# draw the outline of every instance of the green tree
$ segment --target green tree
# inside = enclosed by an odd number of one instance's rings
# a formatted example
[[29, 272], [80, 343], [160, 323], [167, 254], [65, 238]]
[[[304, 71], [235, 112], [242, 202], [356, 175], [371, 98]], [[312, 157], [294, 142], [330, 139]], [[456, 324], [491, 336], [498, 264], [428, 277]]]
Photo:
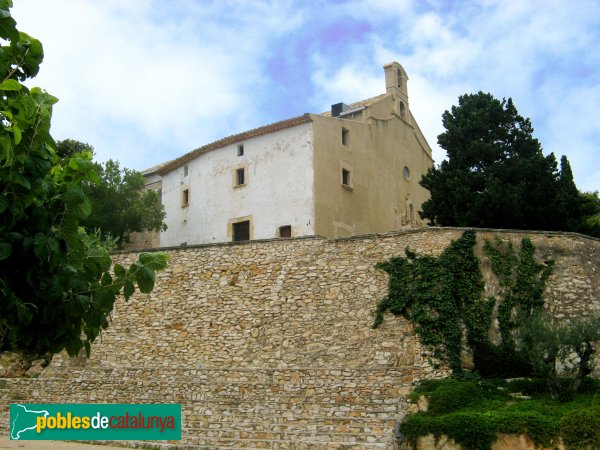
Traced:
[[[595, 363], [594, 356], [596, 352], [593, 344], [600, 339], [600, 317], [582, 318], [576, 318], [570, 323], [553, 324], [550, 318], [540, 312], [521, 321], [521, 325], [517, 330], [517, 341], [519, 349], [531, 363], [536, 375], [545, 378], [547, 385], [552, 397], [568, 400], [578, 391], [585, 377], [592, 373]], [[557, 368], [559, 364], [566, 373], [572, 374], [571, 381], [567, 387], [562, 385]]]
[[61, 141], [57, 141], [56, 146], [56, 152], [59, 157], [64, 159], [69, 158], [75, 155], [75, 154], [87, 151], [94, 153], [93, 148], [91, 145], [72, 139], [66, 139]]
[[[99, 175], [99, 182], [90, 182], [84, 183], [84, 192], [90, 198], [92, 205], [92, 213], [81, 222], [90, 233], [98, 229], [103, 240], [114, 239], [119, 247], [127, 241], [131, 232], [154, 231], [166, 230], [164, 207], [160, 203], [157, 192], [153, 190], [145, 190], [145, 178], [141, 172], [120, 167], [118, 161], [110, 160], [103, 164], [96, 163], [96, 171]], [[57, 154], [65, 161], [82, 152], [93, 152], [93, 147], [89, 144], [72, 139], [67, 139], [57, 142]]]
[[580, 205], [582, 216], [582, 218], [577, 231], [592, 236], [600, 238], [600, 198], [597, 191], [593, 192], [586, 192], [580, 193]]
[[565, 212], [563, 208], [572, 202], [575, 188], [567, 159], [563, 157], [562, 163], [564, 175], [558, 170], [556, 159], [553, 154], [544, 157], [540, 144], [533, 136], [533, 129], [529, 120], [519, 115], [511, 99], [500, 101], [489, 94], [480, 92], [459, 97], [459, 104], [443, 114], [443, 124], [446, 131], [438, 136], [438, 144], [447, 151], [448, 159], [438, 167], [431, 168], [421, 181], [421, 185], [430, 191], [432, 197], [423, 204], [422, 218], [427, 219], [434, 225], [451, 226], [468, 226], [496, 228], [567, 230], [572, 222], [578, 222], [578, 218], [569, 216], [578, 212], [576, 207]]
[[134, 293], [136, 285], [142, 293], [154, 289], [155, 271], [166, 267], [167, 256], [161, 253], [141, 255], [128, 269], [116, 263], [111, 271], [112, 262], [107, 250], [100, 243], [98, 235], [87, 235], [79, 223], [90, 214], [91, 205], [82, 188], [82, 183], [99, 181], [89, 152], [79, 153], [63, 164], [55, 152], [55, 143], [49, 132], [53, 105], [58, 100], [38, 87], [29, 89], [20, 82], [36, 75], [43, 58], [43, 49], [39, 41], [17, 30], [15, 21], [10, 15], [11, 0], [0, 0], [0, 332], [0, 351], [17, 350], [41, 354], [58, 352], [65, 348], [70, 355], [76, 355], [83, 347], [89, 353], [91, 343], [108, 324], [107, 318], [119, 294], [127, 299]]
[[572, 171], [567, 157], [562, 155], [560, 165], [561, 167], [558, 182], [559, 187], [556, 199], [556, 206], [561, 213], [558, 217], [558, 224], [560, 230], [578, 231], [581, 225], [582, 217], [581, 205], [582, 201], [581, 195], [576, 186], [573, 177]]
[[92, 206], [91, 214], [81, 222], [89, 230], [99, 229], [103, 238], [109, 237], [116, 238], [118, 243], [126, 241], [130, 233], [152, 230], [166, 230], [166, 225], [163, 221], [165, 217], [165, 212], [156, 191], [144, 189], [146, 181], [142, 173], [137, 171], [119, 167], [119, 163], [109, 159], [104, 165], [98, 164], [96, 165], [99, 176], [99, 183], [86, 183], [83, 190], [90, 199]]

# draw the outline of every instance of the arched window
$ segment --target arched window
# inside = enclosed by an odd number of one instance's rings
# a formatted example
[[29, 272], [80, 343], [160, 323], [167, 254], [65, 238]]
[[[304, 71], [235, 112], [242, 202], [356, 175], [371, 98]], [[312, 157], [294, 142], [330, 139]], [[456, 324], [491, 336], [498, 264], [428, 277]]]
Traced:
[[399, 104], [400, 115], [402, 118], [406, 118], [406, 107], [404, 103], [405, 102], [400, 101]]
[[400, 69], [398, 69], [397, 72], [397, 85], [400, 89], [402, 86], [402, 74]]
[[403, 178], [408, 181], [410, 178], [410, 170], [407, 165], [403, 166], [403, 170], [402, 175], [403, 173]]

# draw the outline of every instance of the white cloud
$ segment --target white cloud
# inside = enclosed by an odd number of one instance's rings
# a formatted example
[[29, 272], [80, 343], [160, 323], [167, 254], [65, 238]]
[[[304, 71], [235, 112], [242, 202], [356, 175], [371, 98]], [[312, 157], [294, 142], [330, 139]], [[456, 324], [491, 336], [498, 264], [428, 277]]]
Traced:
[[383, 70], [379, 73], [375, 74], [367, 73], [354, 64], [348, 64], [338, 68], [333, 68], [322, 63], [312, 77], [313, 81], [318, 88], [315, 98], [320, 102], [320, 108], [319, 112], [327, 111], [331, 104], [342, 102], [347, 104], [375, 96], [381, 93], [382, 89], [385, 90], [385, 85], [383, 81]]
[[[600, 180], [596, 167], [600, 167], [600, 127], [598, 94], [600, 57], [597, 45], [600, 20], [600, 5], [591, 1], [583, 1], [572, 7], [565, 1], [545, 1], [495, 0], [484, 2], [466, 2], [442, 6], [435, 2], [429, 9], [416, 2], [411, 6], [404, 3], [404, 10], [386, 9], [386, 17], [370, 15], [377, 37], [370, 40], [373, 45], [371, 54], [380, 61], [397, 59], [408, 71], [411, 108], [434, 150], [434, 156], [438, 162], [444, 153], [436, 144], [436, 137], [441, 131], [441, 113], [456, 103], [459, 95], [481, 90], [490, 92], [498, 98], [512, 96], [521, 115], [530, 117], [546, 153], [562, 147], [558, 154], [566, 153], [571, 160], [577, 184], [584, 189], [600, 189]], [[328, 77], [314, 77], [324, 90], [333, 88], [322, 80], [356, 79], [373, 74], [371, 67], [349, 64], [336, 72], [330, 71]], [[360, 72], [350, 77], [347, 67]], [[550, 82], [552, 89], [544, 88]]]
[[[270, 39], [302, 23], [302, 14], [288, 10], [290, 4], [283, 2], [206, 2], [181, 1], [169, 3], [147, 1], [131, 2], [81, 0], [77, 2], [62, 0], [31, 0], [16, 5], [13, 12], [19, 23], [19, 28], [43, 40], [46, 58], [36, 83], [61, 99], [54, 113], [53, 130], [58, 139], [70, 137], [87, 141], [94, 145], [100, 159], [115, 157], [140, 168], [165, 158], [156, 147], [170, 144], [168, 150], [180, 153], [222, 136], [223, 130], [215, 130], [214, 125], [227, 116], [229, 133], [237, 131], [257, 113], [252, 107], [253, 87], [260, 83], [263, 75], [259, 62]], [[227, 13], [227, 22], [221, 21], [223, 13]], [[154, 147], [154, 154], [149, 154], [149, 147]]]
[[[450, 2], [411, 0], [382, 0], [338, 2], [311, 2], [263, 0], [175, 0], [171, 1], [19, 0], [12, 11], [22, 30], [42, 39], [47, 54], [37, 83], [59, 98], [52, 129], [57, 138], [73, 137], [93, 144], [101, 158], [116, 157], [129, 167], [142, 169], [229, 134], [281, 119], [276, 112], [264, 109], [280, 103], [294, 103], [293, 110], [319, 112], [340, 101], [348, 103], [384, 92], [382, 65], [396, 59], [408, 71], [411, 107], [439, 162], [444, 153], [435, 144], [441, 130], [441, 114], [463, 94], [486, 90], [499, 98], [512, 96], [521, 115], [530, 117], [545, 150], [569, 155], [578, 185], [585, 189], [600, 189], [600, 179], [596, 167], [600, 167], [600, 105], [597, 87], [600, 83], [600, 4], [593, 0], [580, 0], [575, 6], [564, 0], [497, 0]], [[269, 73], [269, 60], [293, 65], [295, 87]], [[360, 24], [359, 31], [331, 47], [319, 41], [347, 24]], [[271, 99], [277, 93], [286, 99]]]

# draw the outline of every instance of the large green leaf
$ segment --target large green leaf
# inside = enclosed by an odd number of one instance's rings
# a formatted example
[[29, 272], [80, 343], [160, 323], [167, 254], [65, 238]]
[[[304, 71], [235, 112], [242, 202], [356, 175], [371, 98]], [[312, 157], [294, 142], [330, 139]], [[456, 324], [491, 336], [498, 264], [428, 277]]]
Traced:
[[101, 286], [103, 287], [98, 287], [95, 293], [96, 302], [101, 311], [97, 311], [103, 316], [108, 312], [112, 311], [113, 306], [116, 298], [114, 292], [109, 288]]
[[59, 247], [58, 242], [53, 238], [40, 232], [35, 235], [34, 240], [34, 250], [37, 257], [43, 260], [47, 259], [52, 253], [59, 254]]
[[0, 83], [0, 90], [13, 91], [19, 91], [23, 87], [21, 83], [20, 83], [16, 80], [11, 79], [7, 79]]
[[12, 17], [8, 16], [9, 17], [5, 16], [0, 18], [0, 38], [9, 40], [15, 42], [19, 40], [19, 33], [16, 28], [16, 21]]
[[32, 187], [30, 181], [24, 176], [20, 174], [15, 174], [12, 180], [13, 183], [21, 186], [29, 190]]
[[12, 1], [10, 0], [0, 0], [0, 16], [1, 18], [10, 17], [10, 13], [9, 8], [12, 7]]
[[43, 107], [46, 109], [58, 102], [58, 98], [51, 95], [49, 93], [38, 87], [31, 88], [31, 95], [34, 100], [39, 107]]
[[108, 286], [112, 284], [112, 278], [109, 272], [104, 272], [101, 279], [101, 284], [104, 286]]
[[139, 257], [139, 261], [146, 266], [152, 269], [157, 271], [165, 269], [168, 265], [169, 254], [162, 252], [156, 252], [154, 253], [142, 253]]
[[13, 160], [14, 156], [14, 150], [10, 138], [6, 135], [0, 135], [0, 167], [5, 167], [11, 164]]
[[30, 95], [26, 94], [22, 94], [15, 99], [9, 102], [10, 109], [11, 109], [15, 118], [22, 125], [34, 125], [36, 120], [36, 116], [37, 106], [35, 101]]
[[[39, 70], [39, 67], [43, 60], [43, 47], [40, 41], [23, 32], [19, 32], [19, 41], [17, 48], [21, 50], [22, 54], [22, 62], [20, 66], [26, 77], [32, 77], [36, 76]], [[39, 89], [38, 87], [33, 89]]]
[[124, 288], [123, 294], [125, 299], [128, 300], [135, 291], [135, 288], [133, 283], [129, 280], [126, 280], [124, 284]]
[[21, 142], [22, 136], [22, 134], [20, 128], [15, 124], [11, 127], [14, 137], [15, 145], [17, 145]]
[[149, 293], [153, 291], [155, 280], [155, 272], [150, 268], [144, 265], [136, 274], [136, 280], [139, 288], [142, 293]]
[[117, 264], [114, 265], [114, 272], [117, 278], [122, 278], [126, 276], [126, 271], [123, 266], [117, 263]]
[[89, 199], [86, 198], [83, 202], [78, 203], [75, 210], [79, 217], [84, 218], [90, 215], [90, 214], [92, 210], [92, 205]]
[[99, 278], [105, 272], [109, 270], [112, 263], [112, 261], [106, 249], [99, 246], [95, 246], [88, 250], [88, 254], [86, 260], [87, 261], [93, 262], [96, 271], [95, 276]]

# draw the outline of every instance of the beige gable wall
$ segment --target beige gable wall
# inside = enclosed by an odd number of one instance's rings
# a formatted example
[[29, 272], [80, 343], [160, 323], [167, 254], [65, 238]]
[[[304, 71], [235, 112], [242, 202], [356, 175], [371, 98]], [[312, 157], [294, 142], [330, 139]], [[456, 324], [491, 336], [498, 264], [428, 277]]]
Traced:
[[[418, 216], [422, 203], [429, 198], [429, 193], [417, 183], [432, 164], [431, 151], [406, 105], [406, 120], [399, 117], [398, 96], [389, 94], [363, 112], [363, 122], [312, 114], [314, 134], [315, 200], [315, 231], [318, 236], [343, 236], [376, 232], [385, 232], [404, 227], [424, 225]], [[342, 166], [351, 169], [351, 190], [342, 185]], [[350, 132], [348, 146], [342, 144], [342, 127]], [[410, 177], [408, 181], [403, 178], [403, 166], [410, 168]], [[413, 221], [410, 220], [410, 202], [413, 206]]]
[[[155, 245], [176, 245], [181, 242], [194, 243], [222, 242], [231, 238], [224, 233], [228, 228], [222, 225], [220, 234], [214, 231], [207, 240], [190, 234], [189, 229], [206, 231], [217, 221], [227, 224], [231, 219], [252, 214], [256, 217], [264, 217], [266, 212], [277, 214], [277, 219], [268, 226], [268, 232], [255, 234], [253, 238], [269, 238], [277, 235], [277, 226], [299, 223], [292, 231], [293, 236], [316, 234], [331, 237], [390, 231], [402, 228], [426, 225], [418, 218], [422, 203], [429, 198], [429, 193], [418, 184], [421, 177], [432, 165], [431, 150], [410, 111], [407, 84], [408, 77], [400, 64], [394, 62], [384, 65], [386, 93], [348, 105], [350, 114], [334, 117], [328, 112], [321, 114], [307, 114], [228, 137], [204, 146], [148, 171], [146, 176], [151, 175], [162, 181], [163, 195], [169, 229], [157, 239], [128, 247]], [[250, 197], [266, 201], [253, 212], [248, 209], [248, 200], [233, 206], [235, 199], [222, 197], [232, 189], [230, 181], [219, 187], [212, 172], [200, 177], [208, 184], [199, 190], [197, 185], [192, 188], [191, 201], [205, 212], [210, 199], [217, 199], [216, 205], [235, 209], [226, 214], [208, 214], [206, 223], [187, 225], [188, 218], [181, 217], [180, 184], [176, 179], [175, 186], [168, 184], [174, 172], [187, 164], [198, 172], [205, 165], [198, 161], [213, 159], [228, 149], [236, 161], [234, 146], [259, 139], [268, 140], [278, 133], [285, 133], [301, 125], [314, 134], [301, 145], [314, 148], [314, 154], [302, 152], [308, 159], [291, 162], [275, 157], [261, 177], [249, 170], [250, 182], [247, 189], [239, 190], [236, 200], [256, 185], [256, 180], [285, 181], [285, 187], [276, 189], [270, 186], [262, 193]], [[309, 199], [313, 200], [304, 208], [311, 213], [289, 219], [289, 212]], [[350, 174], [347, 187], [342, 184], [342, 170], [347, 170]], [[342, 144], [342, 128], [350, 133], [347, 145]], [[403, 176], [404, 165], [411, 170], [408, 181]], [[197, 197], [199, 193], [211, 191], [208, 200]], [[275, 205], [272, 198], [276, 192], [283, 200]], [[266, 152], [270, 154], [279, 146], [267, 145]], [[290, 189], [301, 192], [301, 196], [290, 195]], [[185, 213], [194, 208], [190, 204]], [[169, 195], [174, 189], [176, 196]], [[188, 231], [182, 229], [182, 222]]]

